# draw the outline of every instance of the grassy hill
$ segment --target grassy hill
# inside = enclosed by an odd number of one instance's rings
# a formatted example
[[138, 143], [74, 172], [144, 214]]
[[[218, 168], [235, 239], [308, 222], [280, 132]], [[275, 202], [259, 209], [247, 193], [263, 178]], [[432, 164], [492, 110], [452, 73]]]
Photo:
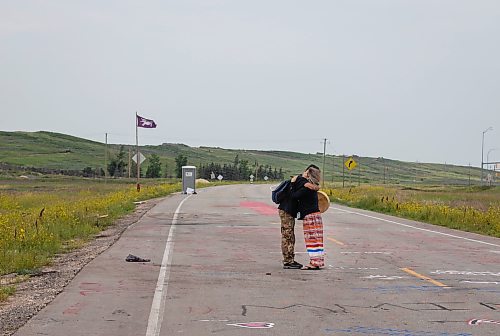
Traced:
[[[101, 143], [63, 134], [47, 132], [6, 132], [0, 131], [0, 163], [17, 166], [80, 171], [86, 167], [97, 168], [104, 167], [105, 145]], [[338, 182], [343, 180], [343, 175], [347, 183], [355, 184], [362, 183], [384, 183], [423, 184], [468, 184], [470, 179], [471, 183], [477, 184], [480, 178], [480, 172], [479, 168], [428, 163], [413, 163], [381, 158], [361, 157], [354, 157], [359, 166], [350, 173], [346, 168], [343, 172], [343, 157], [328, 155], [325, 162], [325, 180]], [[310, 163], [314, 163], [322, 167], [323, 161], [322, 153], [310, 154], [282, 151], [237, 150], [208, 147], [195, 148], [180, 144], [163, 144], [156, 146], [141, 146], [140, 150], [146, 157], [154, 153], [160, 156], [164, 170], [166, 165], [168, 170], [173, 176], [175, 164], [175, 157], [180, 154], [185, 155], [188, 159], [188, 164], [197, 166], [210, 163], [231, 164], [237, 154], [241, 160], [248, 160], [252, 167], [256, 161], [259, 165], [269, 165], [278, 169], [282, 167], [286, 175], [300, 172]], [[121, 145], [108, 145], [109, 157], [116, 156], [120, 149]], [[133, 154], [134, 146], [124, 146], [126, 153], [130, 148]], [[142, 165], [147, 165], [148, 160]]]

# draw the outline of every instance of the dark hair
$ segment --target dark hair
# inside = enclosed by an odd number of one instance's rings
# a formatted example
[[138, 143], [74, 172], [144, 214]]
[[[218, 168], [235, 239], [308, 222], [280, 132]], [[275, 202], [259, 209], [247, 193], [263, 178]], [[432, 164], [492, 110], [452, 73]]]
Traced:
[[311, 164], [304, 170], [306, 171], [310, 169], [310, 168], [319, 169], [317, 170], [321, 169], [317, 166], [313, 164]]

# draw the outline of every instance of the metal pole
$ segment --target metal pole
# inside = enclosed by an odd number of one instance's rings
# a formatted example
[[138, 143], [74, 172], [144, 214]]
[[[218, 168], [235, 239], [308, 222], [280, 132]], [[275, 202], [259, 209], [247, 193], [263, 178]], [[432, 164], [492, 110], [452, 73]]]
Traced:
[[108, 156], [107, 143], [108, 133], [105, 133], [105, 157], [104, 172], [105, 184], [107, 181], [107, 154]]
[[345, 162], [344, 153], [342, 156], [342, 185], [344, 189], [345, 186]]
[[482, 134], [482, 149], [481, 166], [481, 185], [483, 185], [483, 166], [484, 158], [483, 160], [484, 154], [484, 135], [486, 132], [487, 131], [483, 131]]
[[137, 181], [136, 185], [137, 191], [140, 191], [140, 157], [139, 153], [138, 136], [138, 124], [137, 120], [138, 116], [136, 111], [136, 116], [135, 120], [136, 126], [136, 148], [137, 172]]

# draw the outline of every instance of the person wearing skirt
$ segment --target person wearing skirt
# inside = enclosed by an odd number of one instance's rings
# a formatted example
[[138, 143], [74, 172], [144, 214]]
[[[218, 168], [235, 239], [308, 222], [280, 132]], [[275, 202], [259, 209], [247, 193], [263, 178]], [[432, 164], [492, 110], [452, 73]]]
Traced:
[[305, 216], [303, 220], [303, 226], [305, 242], [307, 250], [310, 260], [308, 265], [303, 268], [307, 269], [318, 269], [324, 267], [325, 264], [324, 259], [323, 232], [323, 226], [321, 214], [320, 212], [316, 212]]
[[321, 172], [317, 166], [311, 165], [302, 175], [298, 177], [295, 183], [296, 185], [292, 193], [292, 198], [296, 200], [298, 205], [298, 219], [303, 221], [304, 238], [309, 258], [309, 264], [304, 266], [302, 269], [309, 270], [319, 270], [325, 266], [324, 256], [323, 233], [323, 226], [321, 214], [319, 208], [317, 191], [312, 190], [304, 186], [308, 182], [319, 185], [321, 176]]

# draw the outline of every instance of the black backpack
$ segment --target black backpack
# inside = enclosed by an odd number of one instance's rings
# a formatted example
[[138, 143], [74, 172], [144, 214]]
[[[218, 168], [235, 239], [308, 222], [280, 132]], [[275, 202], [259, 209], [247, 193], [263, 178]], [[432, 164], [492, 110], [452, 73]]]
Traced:
[[289, 196], [291, 189], [291, 181], [290, 179], [282, 182], [273, 190], [272, 191], [272, 195], [271, 197], [273, 202], [277, 204], [280, 204], [283, 200]]

